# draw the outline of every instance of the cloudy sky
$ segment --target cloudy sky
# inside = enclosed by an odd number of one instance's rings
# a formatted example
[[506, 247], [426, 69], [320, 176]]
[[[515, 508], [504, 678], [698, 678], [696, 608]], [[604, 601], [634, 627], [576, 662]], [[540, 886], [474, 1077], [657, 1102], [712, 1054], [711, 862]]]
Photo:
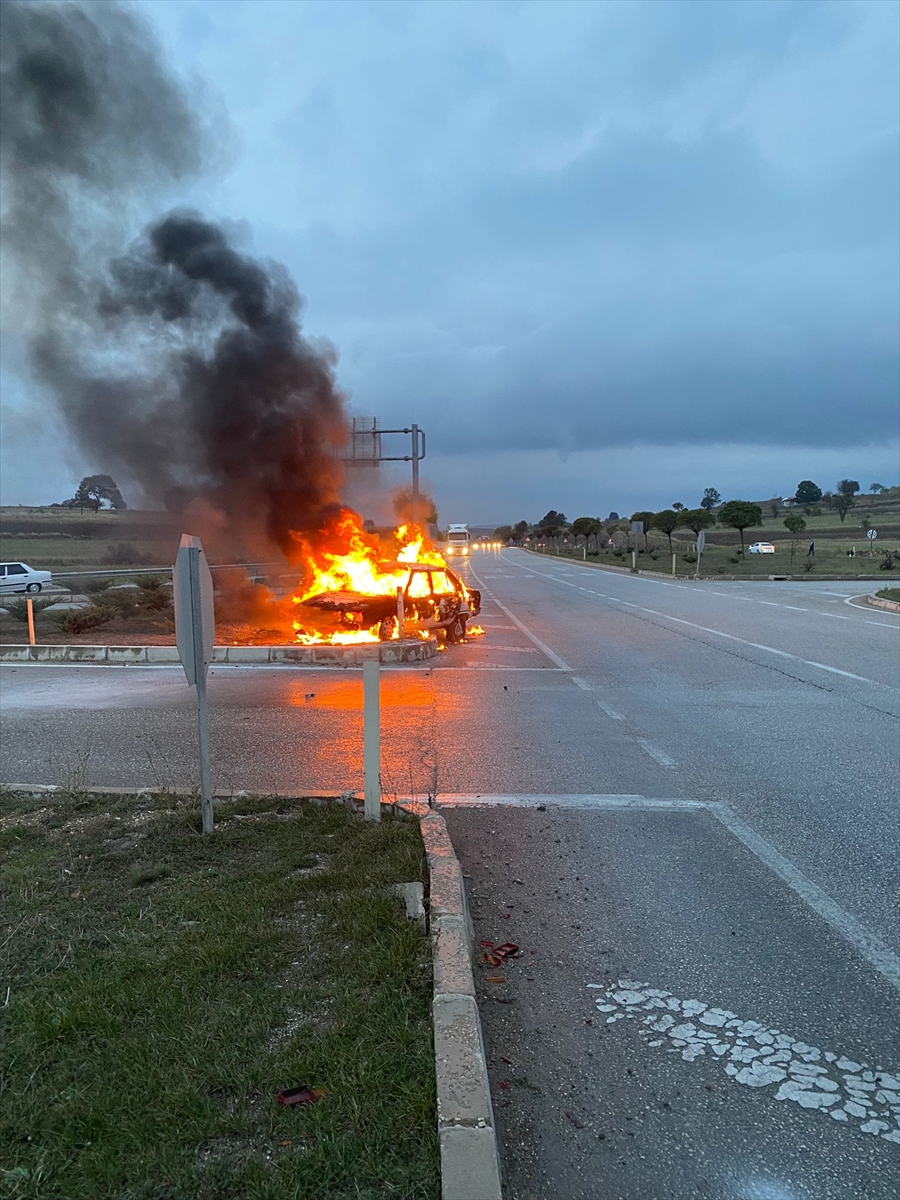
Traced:
[[[246, 226], [247, 245], [288, 264], [307, 300], [306, 330], [329, 338], [340, 352], [339, 377], [355, 411], [391, 426], [419, 422], [428, 434], [427, 476], [444, 520], [499, 523], [561, 507], [569, 516], [697, 503], [706, 485], [731, 498], [788, 495], [802, 477], [831, 488], [839, 477], [898, 483], [898, 6], [890, 2], [644, 0], [564, 2], [152, 0], [138, 4], [176, 71], [231, 123], [218, 170], [180, 199]], [[69, 495], [83, 470], [104, 468], [72, 459], [54, 421], [16, 369], [15, 346], [5, 346], [2, 502], [44, 502]]]

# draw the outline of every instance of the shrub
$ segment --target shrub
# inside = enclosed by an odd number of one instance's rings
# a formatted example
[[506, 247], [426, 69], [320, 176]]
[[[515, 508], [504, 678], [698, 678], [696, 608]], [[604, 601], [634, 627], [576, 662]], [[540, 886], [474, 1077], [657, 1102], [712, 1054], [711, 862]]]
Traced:
[[895, 568], [897, 564], [897, 556], [891, 551], [884, 550], [882, 553], [882, 559], [878, 567], [883, 570], [891, 570]]
[[140, 603], [138, 590], [130, 588], [110, 588], [96, 596], [94, 603], [112, 611], [114, 616], [124, 616], [137, 609]]
[[[13, 599], [7, 599], [3, 601], [3, 606], [11, 617], [24, 623], [28, 621], [28, 606], [26, 597], [17, 597]], [[57, 597], [45, 597], [32, 600], [33, 612], [36, 617], [43, 610], [57, 602]]]
[[64, 614], [60, 614], [58, 622], [62, 633], [74, 635], [83, 633], [107, 623], [113, 619], [116, 614], [113, 608], [96, 605], [92, 605], [83, 609], [70, 611]]
[[112, 543], [106, 550], [101, 561], [106, 565], [115, 566], [129, 566], [140, 565], [147, 560], [131, 543]]
[[733, 555], [729, 557], [729, 562], [733, 564], [738, 564], [742, 561], [740, 555]]
[[803, 561], [802, 566], [803, 570], [807, 572], [807, 573], [812, 572], [815, 568], [815, 562], [812, 558], [808, 558]]
[[691, 564], [697, 562], [697, 556], [693, 554], [686, 554], [682, 556], [682, 560], [687, 563]]

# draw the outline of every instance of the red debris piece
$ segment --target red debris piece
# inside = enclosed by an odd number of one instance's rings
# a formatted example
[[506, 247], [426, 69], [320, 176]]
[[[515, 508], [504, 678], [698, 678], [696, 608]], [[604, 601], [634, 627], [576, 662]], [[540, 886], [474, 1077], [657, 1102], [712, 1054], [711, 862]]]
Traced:
[[584, 1123], [579, 1120], [572, 1112], [566, 1111], [564, 1115], [577, 1129], [581, 1129], [585, 1128]]
[[512, 1061], [505, 1057], [501, 1056], [500, 1057], [500, 1061], [506, 1064], [507, 1065], [512, 1065]]
[[493, 967], [500, 966], [504, 960], [494, 954], [486, 952], [481, 956], [481, 961], [486, 964]]
[[318, 1102], [325, 1093], [323, 1089], [301, 1086], [288, 1089], [278, 1093], [276, 1098], [279, 1103], [287, 1106], [304, 1105], [310, 1105]]
[[479, 946], [483, 948], [491, 948], [495, 945], [494, 941], [487, 939], [483, 939], [479, 941]]
[[498, 1086], [504, 1090], [508, 1090], [510, 1086], [509, 1082], [506, 1080], [500, 1080]]
[[506, 943], [495, 947], [493, 951], [494, 955], [502, 959], [506, 959], [514, 956], [518, 954], [519, 949], [518, 945], [511, 943]]

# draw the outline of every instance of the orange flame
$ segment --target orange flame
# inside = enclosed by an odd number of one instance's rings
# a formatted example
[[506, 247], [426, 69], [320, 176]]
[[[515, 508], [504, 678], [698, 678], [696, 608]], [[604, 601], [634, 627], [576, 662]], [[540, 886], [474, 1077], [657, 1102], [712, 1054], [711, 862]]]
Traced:
[[[385, 543], [376, 535], [367, 533], [362, 527], [361, 518], [349, 509], [342, 509], [314, 539], [297, 536], [297, 546], [303, 569], [305, 587], [290, 598], [296, 606], [313, 596], [345, 592], [368, 596], [389, 596], [406, 587], [410, 573], [399, 564], [424, 564], [440, 567], [448, 566], [442, 554], [426, 543], [426, 536], [418, 526], [410, 522], [400, 525]], [[305, 619], [294, 618], [295, 639], [302, 644], [354, 644], [378, 642], [380, 638], [377, 629], [347, 628], [359, 620], [352, 613], [345, 616], [340, 627], [317, 630], [311, 617], [304, 613]], [[391, 632], [393, 639], [400, 636], [399, 627]], [[427, 633], [417, 630], [417, 636], [428, 637]]]

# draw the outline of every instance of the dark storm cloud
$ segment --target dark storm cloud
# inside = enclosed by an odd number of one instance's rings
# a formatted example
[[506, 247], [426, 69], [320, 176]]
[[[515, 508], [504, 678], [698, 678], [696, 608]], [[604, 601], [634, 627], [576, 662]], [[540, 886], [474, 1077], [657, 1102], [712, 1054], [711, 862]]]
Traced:
[[181, 507], [198, 498], [222, 514], [253, 543], [260, 534], [289, 554], [293, 547], [292, 531], [319, 527], [323, 510], [337, 501], [342, 471], [335, 451], [345, 438], [343, 399], [334, 382], [335, 352], [300, 335], [300, 295], [283, 267], [251, 258], [234, 247], [225, 228], [190, 211], [175, 211], [152, 222], [145, 234], [123, 255], [128, 209], [144, 209], [173, 184], [187, 185], [203, 163], [208, 137], [141, 20], [116, 5], [5, 3], [2, 60], [2, 148], [5, 190], [4, 245], [21, 305], [14, 323], [27, 346], [32, 375], [50, 392], [87, 461], [141, 485], [145, 498]]

